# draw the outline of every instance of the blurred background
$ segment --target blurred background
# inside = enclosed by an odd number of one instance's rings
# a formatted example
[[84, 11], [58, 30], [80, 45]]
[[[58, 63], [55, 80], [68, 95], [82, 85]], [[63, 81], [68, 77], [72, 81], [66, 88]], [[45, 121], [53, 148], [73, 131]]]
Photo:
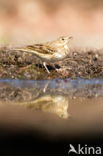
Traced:
[[[0, 0], [0, 46], [5, 45], [18, 46], [26, 44], [31, 44], [37, 42], [43, 42], [57, 38], [58, 36], [67, 35], [73, 36], [74, 38], [72, 45], [74, 47], [84, 47], [103, 48], [103, 0]], [[70, 142], [70, 137], [68, 142], [67, 136], [64, 138], [67, 138], [67, 143], [64, 144], [64, 140], [60, 141], [57, 137], [57, 142], [53, 145], [52, 141], [48, 143], [43, 141], [41, 135], [37, 132], [43, 124], [43, 129], [50, 130], [50, 131], [57, 126], [59, 130], [68, 130], [70, 126], [74, 123], [74, 130], [77, 130], [75, 126], [81, 118], [80, 110], [82, 113], [83, 119], [87, 119], [86, 124], [83, 120], [83, 127], [89, 123], [91, 130], [86, 129], [86, 132], [90, 132], [90, 136], [95, 132], [96, 128], [101, 128], [101, 133], [103, 133], [103, 130], [100, 125], [102, 125], [102, 113], [103, 115], [102, 106], [102, 99], [99, 103], [100, 107], [96, 105], [93, 107], [90, 105], [86, 110], [83, 104], [79, 102], [80, 106], [76, 105], [72, 105], [73, 109], [72, 107], [74, 117], [68, 125], [68, 129], [63, 125], [67, 125], [67, 122], [60, 119], [57, 120], [48, 115], [49, 116], [40, 113], [38, 116], [37, 112], [30, 112], [20, 108], [15, 109], [15, 106], [12, 110], [9, 106], [4, 105], [4, 108], [0, 109], [0, 122], [2, 121], [3, 126], [1, 125], [0, 129], [4, 126], [4, 129], [0, 131], [0, 144], [1, 150], [7, 151], [6, 155], [14, 150], [18, 151], [18, 146], [20, 151], [20, 152], [24, 150], [25, 153], [29, 152], [29, 156], [33, 150], [42, 151], [47, 150], [47, 146], [49, 146], [50, 153], [58, 146], [59, 152], [61, 148], [67, 154], [68, 147]], [[18, 125], [24, 128], [21, 133], [17, 135], [16, 130]], [[5, 128], [5, 124], [10, 128], [10, 137], [7, 127]], [[54, 137], [59, 136], [58, 130], [56, 135], [54, 130]], [[92, 104], [98, 104], [98, 101], [92, 101]], [[99, 115], [98, 122], [95, 125], [96, 118]], [[102, 139], [103, 134], [100, 134], [100, 131], [98, 129], [100, 136], [98, 136]], [[34, 138], [37, 136], [41, 136], [39, 140]], [[28, 133], [24, 131], [27, 126]], [[46, 132], [44, 138], [48, 138], [47, 134]], [[79, 123], [78, 130], [82, 127]], [[15, 134], [11, 134], [12, 133], [11, 129], [13, 129]], [[78, 142], [78, 139], [74, 138], [74, 141]], [[13, 124], [15, 124], [15, 131], [13, 128]], [[96, 112], [92, 111], [95, 107]], [[39, 129], [35, 129], [36, 125]], [[3, 130], [7, 128], [6, 132]], [[78, 118], [75, 118], [77, 114]], [[94, 118], [91, 118], [92, 114]], [[94, 119], [94, 122], [91, 120]], [[95, 115], [97, 112], [97, 116]], [[40, 118], [38, 117], [40, 115]], [[99, 141], [96, 142], [99, 143]], [[5, 154], [0, 154], [1, 155]]]
[[28, 44], [40, 41], [45, 41], [50, 40], [62, 35], [70, 35], [74, 36], [76, 46], [92, 46], [96, 48], [101, 48], [102, 47], [103, 39], [102, 37], [103, 33], [103, 1], [101, 0], [7, 0], [0, 0], [0, 44], [6, 44], [17, 45]]

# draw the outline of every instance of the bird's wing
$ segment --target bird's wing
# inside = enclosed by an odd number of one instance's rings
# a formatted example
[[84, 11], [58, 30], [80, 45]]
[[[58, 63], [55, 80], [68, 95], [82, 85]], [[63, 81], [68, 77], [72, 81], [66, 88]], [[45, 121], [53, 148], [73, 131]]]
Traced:
[[26, 46], [26, 49], [36, 51], [40, 52], [38, 53], [48, 54], [52, 53], [52, 55], [55, 51], [55, 49], [54, 48], [49, 46], [50, 45], [40, 44], [33, 44], [35, 45], [30, 45]]

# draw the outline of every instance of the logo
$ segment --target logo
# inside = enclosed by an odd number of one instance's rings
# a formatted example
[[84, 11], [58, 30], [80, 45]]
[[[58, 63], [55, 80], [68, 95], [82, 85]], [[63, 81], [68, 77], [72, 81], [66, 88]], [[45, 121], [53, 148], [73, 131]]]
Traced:
[[79, 143], [77, 146], [77, 148], [76, 148], [71, 144], [69, 144], [69, 148], [68, 155], [72, 154], [73, 153], [83, 155], [81, 154], [86, 155], [84, 154], [89, 155], [96, 155], [94, 156], [102, 154], [102, 150], [101, 147], [90, 147], [86, 144], [83, 146], [82, 147]]

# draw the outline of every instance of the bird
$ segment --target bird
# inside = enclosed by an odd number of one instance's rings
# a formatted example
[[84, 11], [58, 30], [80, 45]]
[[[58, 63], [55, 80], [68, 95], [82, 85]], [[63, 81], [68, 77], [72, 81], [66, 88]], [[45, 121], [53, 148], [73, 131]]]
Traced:
[[19, 48], [15, 49], [21, 51], [25, 52], [32, 53], [36, 56], [41, 59], [46, 70], [48, 74], [50, 73], [49, 69], [47, 67], [47, 63], [51, 63], [49, 62], [53, 63], [57, 61], [63, 60], [68, 55], [69, 47], [68, 45], [69, 41], [74, 37], [70, 36], [62, 36], [56, 39], [57, 40], [49, 41], [44, 43], [40, 43], [31, 45], [28, 45], [24, 47]]

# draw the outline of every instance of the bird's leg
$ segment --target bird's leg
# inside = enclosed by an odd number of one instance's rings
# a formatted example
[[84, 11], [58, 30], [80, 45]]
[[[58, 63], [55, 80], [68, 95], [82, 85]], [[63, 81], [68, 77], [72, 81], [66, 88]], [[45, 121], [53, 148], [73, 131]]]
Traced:
[[49, 83], [49, 82], [48, 80], [43, 89], [43, 93], [45, 93], [48, 87]]
[[48, 73], [49, 75], [50, 73], [50, 72], [47, 67], [46, 64], [46, 62], [43, 62], [43, 64], [45, 68]]
[[53, 68], [58, 72], [59, 69], [57, 68], [55, 64], [52, 64]]

